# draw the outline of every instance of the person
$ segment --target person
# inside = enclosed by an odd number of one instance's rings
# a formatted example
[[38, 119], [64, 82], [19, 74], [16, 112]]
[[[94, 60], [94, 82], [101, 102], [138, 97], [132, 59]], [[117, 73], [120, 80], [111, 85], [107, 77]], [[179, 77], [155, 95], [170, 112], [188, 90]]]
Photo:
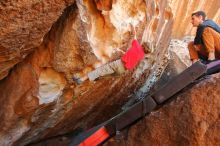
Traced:
[[194, 63], [200, 59], [201, 60], [209, 62], [216, 59], [220, 59], [220, 28], [213, 20], [207, 19], [206, 20], [206, 15], [204, 11], [198, 11], [193, 13], [192, 12], [191, 19], [192, 19], [191, 22], [193, 26], [193, 27], [197, 27], [197, 30], [196, 35], [194, 41], [193, 41], [188, 44], [188, 48], [191, 61]]
[[[106, 77], [114, 75], [120, 75], [126, 72], [126, 70], [132, 70], [138, 65], [140, 61], [144, 59], [145, 55], [144, 49], [139, 43], [137, 39], [135, 27], [132, 24], [131, 26], [133, 29], [134, 37], [132, 41], [131, 40], [131, 45], [126, 52], [118, 48], [118, 51], [122, 52], [123, 54], [121, 58], [107, 63], [100, 66], [96, 68], [92, 67], [86, 67], [82, 72], [75, 75], [74, 75], [72, 79], [78, 84], [80, 84], [86, 80], [89, 79], [90, 81], [94, 81], [101, 77]], [[86, 74], [84, 73], [85, 71], [86, 73]]]

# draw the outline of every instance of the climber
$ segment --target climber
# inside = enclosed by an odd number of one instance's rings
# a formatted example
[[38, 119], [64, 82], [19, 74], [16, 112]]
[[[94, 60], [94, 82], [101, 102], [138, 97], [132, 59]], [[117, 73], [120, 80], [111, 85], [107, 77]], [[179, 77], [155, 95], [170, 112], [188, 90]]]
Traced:
[[123, 73], [127, 70], [133, 70], [138, 64], [143, 58], [144, 60], [145, 55], [143, 47], [140, 45], [137, 39], [137, 35], [136, 31], [135, 26], [131, 24], [132, 32], [133, 30], [134, 37], [131, 43], [131, 47], [126, 51], [128, 52], [123, 52], [123, 56], [119, 59], [115, 61], [109, 63], [100, 67], [93, 71], [89, 73], [88, 74], [89, 80], [92, 81], [93, 81], [98, 78], [101, 77], [113, 74], [115, 74], [115, 73], [119, 75]]
[[117, 74], [119, 75], [125, 72], [126, 68], [128, 70], [132, 70], [136, 67], [139, 62], [139, 61], [143, 59], [145, 54], [144, 55], [144, 51], [142, 47], [136, 39], [136, 37], [132, 42], [131, 46], [127, 51], [121, 58], [117, 60], [106, 64], [88, 73], [89, 80], [92, 81], [96, 80], [97, 78], [113, 74]]
[[213, 21], [209, 19], [206, 19], [206, 15], [205, 12], [201, 11], [197, 11], [197, 12], [192, 13], [191, 18], [191, 22], [193, 26], [193, 27], [197, 27], [197, 30], [196, 35], [194, 41], [193, 41], [188, 44], [188, 48], [190, 56], [190, 58], [192, 61], [192, 63], [194, 63], [198, 61], [200, 59], [201, 61], [205, 61], [209, 62], [214, 60], [216, 59], [220, 59], [220, 27]]
[[128, 48], [127, 52], [122, 51], [124, 50], [116, 49], [124, 54], [122, 56], [121, 58], [114, 61], [110, 62], [98, 67], [93, 70], [89, 71], [87, 74], [82, 77], [73, 77], [73, 79], [76, 83], [80, 84], [84, 81], [88, 79], [91, 81], [94, 81], [100, 77], [106, 77], [110, 75], [120, 75], [126, 71], [126, 69], [129, 70], [133, 70], [138, 64], [145, 56], [145, 53], [143, 48], [139, 43], [137, 39], [135, 27], [132, 24], [131, 27], [133, 28], [134, 38], [131, 43], [131, 47], [129, 48]]

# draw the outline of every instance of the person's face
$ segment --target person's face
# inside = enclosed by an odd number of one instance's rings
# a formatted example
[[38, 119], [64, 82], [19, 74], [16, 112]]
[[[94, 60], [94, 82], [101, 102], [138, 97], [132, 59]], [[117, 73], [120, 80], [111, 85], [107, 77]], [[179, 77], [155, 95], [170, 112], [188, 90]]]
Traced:
[[201, 24], [203, 22], [203, 18], [204, 17], [200, 16], [193, 15], [191, 21], [191, 22], [193, 26], [194, 27], [198, 27], [200, 23]]

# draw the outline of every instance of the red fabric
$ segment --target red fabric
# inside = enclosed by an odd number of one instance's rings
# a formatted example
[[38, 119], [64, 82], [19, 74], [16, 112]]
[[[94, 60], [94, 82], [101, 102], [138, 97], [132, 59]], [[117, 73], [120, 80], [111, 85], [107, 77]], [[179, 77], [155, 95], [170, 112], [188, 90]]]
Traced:
[[101, 143], [109, 137], [109, 135], [107, 131], [103, 126], [102, 128], [101, 128], [85, 140], [81, 143], [77, 146], [96, 146]]
[[132, 42], [132, 45], [128, 50], [122, 57], [123, 58], [121, 58], [124, 63], [125, 63], [125, 67], [130, 70], [132, 70], [138, 63], [138, 62], [144, 58], [144, 51], [143, 49], [136, 39], [135, 38]]

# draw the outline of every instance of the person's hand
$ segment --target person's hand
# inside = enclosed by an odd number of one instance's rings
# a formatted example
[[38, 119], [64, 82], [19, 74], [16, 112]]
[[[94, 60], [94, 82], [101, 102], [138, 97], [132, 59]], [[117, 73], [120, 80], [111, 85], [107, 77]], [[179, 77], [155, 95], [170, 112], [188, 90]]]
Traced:
[[215, 52], [213, 51], [211, 52], [209, 52], [208, 59], [210, 61], [215, 60]]
[[193, 65], [195, 63], [199, 60], [197, 59], [193, 59], [192, 62]]

